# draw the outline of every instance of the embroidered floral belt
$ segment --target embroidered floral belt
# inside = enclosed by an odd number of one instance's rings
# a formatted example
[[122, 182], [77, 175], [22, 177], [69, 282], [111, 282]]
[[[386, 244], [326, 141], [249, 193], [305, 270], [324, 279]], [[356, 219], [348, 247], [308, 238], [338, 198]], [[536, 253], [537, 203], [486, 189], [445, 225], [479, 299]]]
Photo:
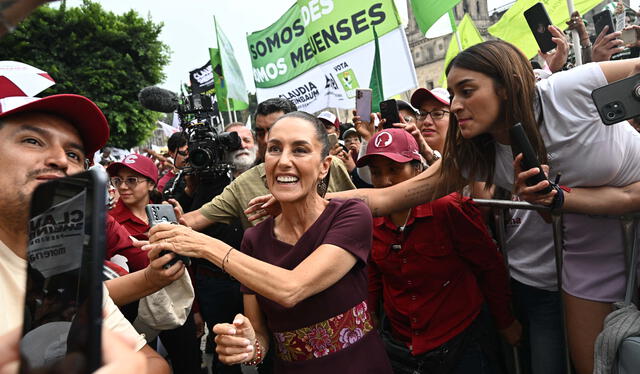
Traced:
[[365, 300], [345, 312], [329, 319], [306, 327], [290, 331], [273, 333], [278, 357], [284, 361], [299, 361], [322, 357], [341, 350], [355, 343], [364, 337], [369, 331], [373, 330], [372, 319]]

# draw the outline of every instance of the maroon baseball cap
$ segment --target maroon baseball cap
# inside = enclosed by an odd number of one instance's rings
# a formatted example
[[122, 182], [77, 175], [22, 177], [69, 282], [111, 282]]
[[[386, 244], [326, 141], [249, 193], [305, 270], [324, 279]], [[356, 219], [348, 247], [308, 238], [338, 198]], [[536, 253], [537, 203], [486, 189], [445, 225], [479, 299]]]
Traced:
[[411, 134], [403, 129], [397, 128], [389, 128], [376, 133], [372, 138], [367, 145], [366, 154], [357, 161], [357, 167], [367, 166], [374, 155], [378, 155], [386, 157], [396, 162], [405, 163], [414, 160], [421, 160], [418, 146], [416, 141]]
[[0, 99], [0, 119], [14, 114], [32, 112], [41, 112], [53, 114], [65, 119], [71, 123], [77, 130], [82, 140], [86, 155], [91, 159], [93, 154], [104, 146], [108, 140], [110, 131], [106, 118], [97, 105], [87, 98], [79, 95], [67, 94], [58, 94], [49, 96], [42, 98], [23, 96], [13, 96]]
[[430, 99], [434, 99], [439, 102], [447, 106], [451, 105], [450, 104], [450, 96], [447, 90], [443, 88], [438, 87], [431, 90], [424, 88], [418, 88], [412, 95], [410, 100], [412, 106], [416, 108], [420, 108], [420, 106], [425, 100]]
[[115, 176], [120, 168], [126, 167], [136, 172], [141, 174], [156, 183], [158, 179], [158, 170], [154, 162], [148, 157], [138, 154], [130, 154], [124, 158], [122, 162], [116, 162], [111, 164], [107, 169], [108, 174], [111, 176]]

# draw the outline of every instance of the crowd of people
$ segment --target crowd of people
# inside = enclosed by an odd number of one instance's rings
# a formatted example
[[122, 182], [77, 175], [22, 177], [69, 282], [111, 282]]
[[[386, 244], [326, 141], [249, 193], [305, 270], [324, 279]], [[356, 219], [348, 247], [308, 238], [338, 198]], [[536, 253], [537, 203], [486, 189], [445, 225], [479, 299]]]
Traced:
[[[240, 123], [229, 123], [223, 130], [239, 134], [240, 149], [226, 152], [227, 172], [203, 175], [189, 168], [189, 138], [181, 131], [168, 139], [166, 155], [133, 153], [103, 167], [110, 184], [105, 266], [115, 274], [104, 281], [104, 373], [201, 373], [201, 339], [205, 336], [213, 373], [243, 373], [243, 366], [256, 366], [259, 373], [508, 373], [503, 345], [518, 347], [523, 372], [533, 374], [566, 372], [565, 347], [576, 374], [592, 374], [599, 351], [596, 341], [614, 304], [624, 298], [626, 282], [624, 242], [616, 215], [640, 211], [640, 134], [634, 127], [638, 118], [605, 127], [591, 97], [592, 90], [640, 73], [640, 58], [610, 59], [626, 51], [637, 55], [640, 44], [622, 46], [617, 32], [590, 37], [579, 14], [574, 13], [568, 25], [579, 32], [585, 64], [573, 67], [569, 60], [569, 43], [562, 30], [550, 27], [557, 49], [541, 56], [544, 66], [534, 66], [516, 46], [503, 41], [486, 41], [462, 51], [446, 66], [447, 88], [417, 88], [407, 101], [397, 100], [401, 123], [388, 123], [376, 113], [344, 123], [332, 112], [306, 113], [284, 98], [271, 98], [257, 104], [253, 130]], [[85, 96], [62, 94], [42, 98], [0, 97], [0, 186], [5, 192], [0, 198], [0, 296], [6, 312], [0, 316], [0, 373], [16, 366], [26, 278], [29, 201], [36, 185], [85, 170], [109, 139], [109, 127], [101, 110]], [[522, 200], [564, 212], [564, 252], [559, 286], [549, 215], [533, 210], [510, 210], [506, 224], [506, 247], [497, 248], [490, 211], [477, 205], [472, 198]], [[189, 314], [171, 328], [140, 327], [141, 301], [180, 283], [195, 291]], [[509, 129], [519, 122], [523, 126], [548, 179], [528, 186], [526, 182], [540, 170], [520, 168], [521, 155], [512, 151]], [[179, 224], [149, 225], [147, 204], [171, 204]], [[65, 371], [64, 362], [50, 371]]]

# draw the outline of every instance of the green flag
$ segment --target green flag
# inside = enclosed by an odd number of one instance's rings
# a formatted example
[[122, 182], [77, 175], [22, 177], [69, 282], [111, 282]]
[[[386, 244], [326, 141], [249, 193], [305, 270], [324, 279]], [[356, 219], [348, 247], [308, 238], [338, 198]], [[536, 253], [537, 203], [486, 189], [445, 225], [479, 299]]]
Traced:
[[248, 109], [248, 103], [229, 98], [228, 100], [230, 108], [227, 105], [227, 90], [224, 78], [222, 74], [222, 65], [220, 59], [220, 54], [218, 48], [209, 48], [212, 70], [214, 77], [216, 96], [218, 103], [219, 110], [226, 112], [231, 110], [238, 111]]
[[372, 90], [372, 112], [380, 112], [379, 103], [384, 100], [384, 97], [382, 81], [381, 65], [380, 56], [379, 42], [377, 33], [375, 27], [373, 27], [374, 42], [375, 48], [374, 56], [374, 60], [369, 86]]
[[[491, 35], [511, 43], [519, 47], [528, 58], [532, 58], [536, 55], [539, 48], [524, 16], [523, 12], [538, 2], [543, 3], [548, 13], [552, 23], [563, 30], [567, 27], [566, 22], [570, 17], [566, 0], [518, 0], [502, 17], [497, 23], [491, 26], [488, 30]], [[582, 15], [602, 2], [599, 0], [573, 0], [574, 8]]]
[[410, 3], [415, 17], [422, 34], [425, 34], [437, 20], [458, 4], [461, 0], [411, 0]]
[[[461, 44], [463, 50], [476, 44], [478, 44], [484, 41], [471, 18], [468, 14], [465, 14], [463, 18], [457, 27], [457, 33], [460, 37]], [[441, 87], [446, 87], [446, 76], [444, 71], [451, 60], [460, 52], [455, 31], [455, 27], [447, 52], [445, 56], [444, 67], [440, 83]]]
[[235, 99], [238, 101], [248, 103], [248, 97], [247, 92], [240, 68], [235, 58], [233, 48], [231, 44], [222, 31], [214, 18], [215, 28], [218, 47], [220, 64], [222, 68], [222, 75], [226, 84], [227, 94], [230, 99]]

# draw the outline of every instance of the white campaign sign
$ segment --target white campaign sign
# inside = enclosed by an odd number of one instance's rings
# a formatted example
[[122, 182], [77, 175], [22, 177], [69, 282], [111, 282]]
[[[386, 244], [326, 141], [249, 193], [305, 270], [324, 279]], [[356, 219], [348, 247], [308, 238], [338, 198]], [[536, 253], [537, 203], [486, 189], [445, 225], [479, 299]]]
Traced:
[[86, 190], [77, 195], [50, 208], [38, 216], [31, 218], [29, 232], [30, 236], [27, 256], [31, 266], [42, 274], [46, 278], [80, 268], [81, 264], [84, 239], [84, 221]]
[[[257, 88], [257, 95], [258, 103], [270, 98], [281, 97], [289, 99], [297, 106], [298, 110], [314, 113], [330, 107], [344, 109], [350, 109], [355, 107], [355, 88], [368, 87], [374, 61], [375, 45], [372, 41], [310, 70], [279, 86], [268, 88]], [[412, 59], [404, 31], [400, 27], [379, 38], [381, 65], [383, 88], [385, 97], [391, 97], [418, 86]]]

